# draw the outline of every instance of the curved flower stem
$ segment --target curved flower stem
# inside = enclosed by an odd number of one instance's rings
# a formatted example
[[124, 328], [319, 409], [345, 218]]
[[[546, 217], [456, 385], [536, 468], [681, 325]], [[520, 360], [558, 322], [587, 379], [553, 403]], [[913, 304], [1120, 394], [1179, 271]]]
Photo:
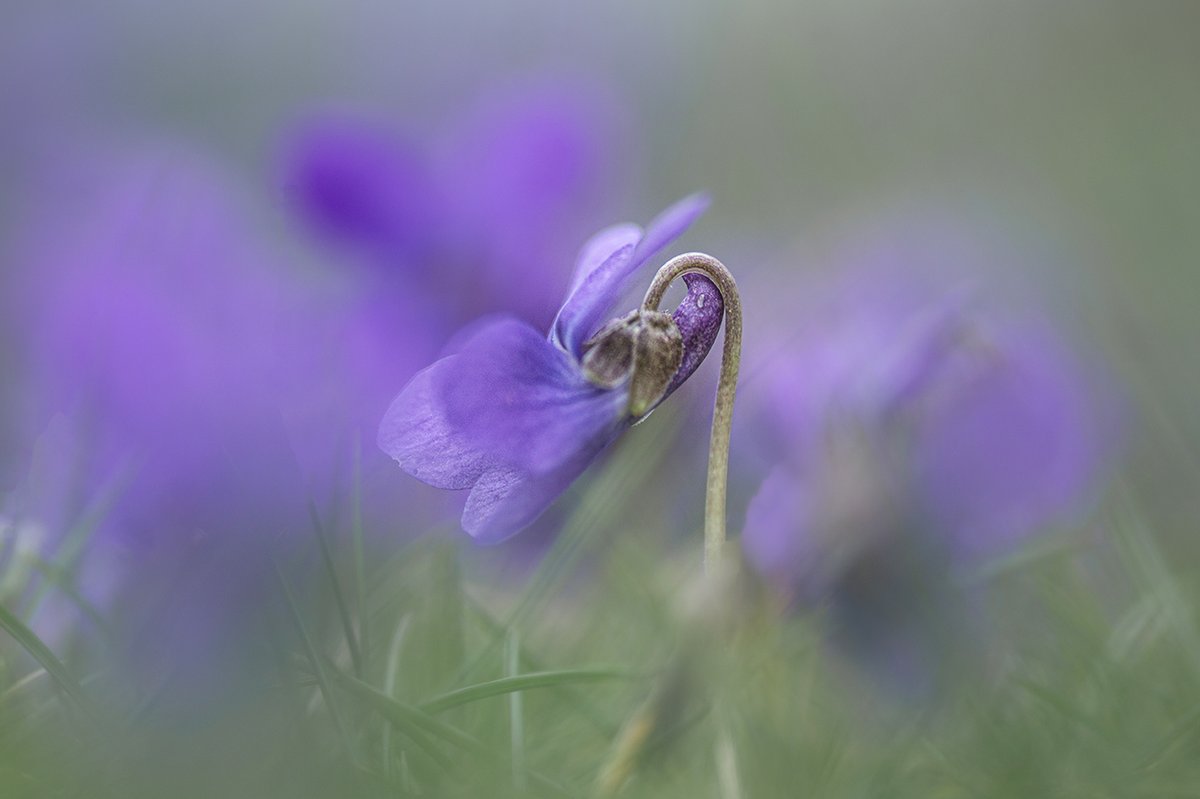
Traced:
[[[713, 415], [706, 492], [704, 536], [704, 568], [707, 581], [718, 581], [726, 536], [726, 495], [733, 406], [740, 363], [742, 331], [742, 314], [739, 294], [733, 276], [720, 261], [704, 253], [689, 253], [675, 257], [662, 266], [655, 276], [642, 303], [642, 311], [657, 311], [668, 288], [678, 278], [689, 273], [702, 274], [713, 282], [721, 293], [724, 310], [724, 340], [722, 362]], [[595, 788], [596, 795], [606, 797], [616, 795], [635, 769], [650, 739], [660, 727], [664, 717], [676, 712], [681, 701], [680, 692], [688, 690], [685, 676], [693, 659], [689, 646], [673, 656], [673, 667], [661, 678], [652, 694], [629, 720], [618, 736], [610, 759], [599, 774]], [[723, 799], [736, 799], [740, 796], [734, 751], [724, 721], [720, 721], [715, 753], [719, 785]]]
[[711, 433], [706, 492], [704, 536], [704, 565], [706, 573], [712, 573], [720, 561], [726, 538], [726, 500], [732, 416], [741, 355], [742, 317], [740, 298], [733, 276], [720, 261], [704, 253], [686, 253], [673, 258], [660, 268], [646, 293], [642, 306], [643, 310], [656, 311], [671, 283], [686, 273], [699, 273], [710, 279], [721, 293], [724, 306], [724, 339], [721, 370], [715, 400]]

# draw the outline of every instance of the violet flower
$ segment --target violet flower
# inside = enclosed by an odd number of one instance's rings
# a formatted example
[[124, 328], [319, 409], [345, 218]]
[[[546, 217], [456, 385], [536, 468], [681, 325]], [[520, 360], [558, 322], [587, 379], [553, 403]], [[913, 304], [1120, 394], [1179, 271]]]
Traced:
[[460, 110], [438, 137], [410, 135], [380, 114], [344, 110], [319, 112], [291, 130], [282, 155], [283, 178], [298, 218], [329, 239], [359, 254], [379, 279], [373, 287], [393, 294], [422, 292], [460, 322], [503, 308], [544, 324], [550, 320], [566, 279], [559, 266], [587, 229], [584, 225], [624, 181], [627, 171], [619, 103], [590, 83], [535, 80], [492, 89]]
[[[349, 473], [349, 444], [372, 435], [398, 388], [439, 355], [441, 344], [471, 319], [503, 309], [541, 326], [551, 322], [569, 276], [560, 266], [571, 256], [596, 213], [625, 181], [629, 159], [624, 156], [620, 104], [588, 82], [535, 79], [486, 89], [477, 100], [447, 110], [449, 119], [434, 125], [434, 134], [413, 131], [420, 118], [395, 120], [382, 113], [346, 108], [318, 110], [288, 131], [280, 156], [282, 177], [293, 213], [325, 245], [323, 262], [336, 268], [314, 272], [324, 284], [296, 332], [318, 345], [304, 354], [305, 365], [316, 380], [292, 393], [289, 422], [297, 432], [300, 459], [318, 493], [335, 495]], [[387, 518], [396, 494], [391, 472], [367, 474]]]
[[444, 204], [431, 162], [421, 148], [404, 140], [381, 123], [344, 113], [336, 114], [326, 112], [307, 121], [292, 132], [283, 152], [283, 179], [295, 211], [304, 222], [327, 239], [363, 250], [370, 256], [395, 267], [413, 263], [432, 255]]
[[724, 308], [718, 287], [702, 275], [685, 275], [689, 292], [673, 314], [642, 311], [602, 324], [638, 270], [656, 253], [682, 233], [707, 206], [707, 198], [692, 195], [666, 210], [643, 231], [633, 224], [616, 225], [597, 233], [581, 250], [569, 292], [547, 336], [512, 316], [488, 320], [469, 335], [459, 349], [416, 375], [391, 404], [380, 426], [378, 444], [412, 476], [441, 489], [470, 490], [462, 518], [463, 528], [482, 543], [500, 542], [534, 521], [607, 445], [647, 414], [694, 371], [714, 343]]
[[942, 289], [915, 265], [927, 263], [911, 247], [887, 248], [885, 261], [857, 271], [811, 309], [809, 335], [770, 356], [767, 383], [760, 392], [764, 439], [775, 452], [774, 465], [748, 507], [742, 543], [749, 562], [796, 605], [830, 609], [839, 643], [887, 680], [924, 694], [948, 655], [967, 600], [955, 587], [955, 573], [1010, 550], [1029, 536], [1078, 519], [1097, 490], [1107, 447], [1106, 408], [1089, 371], [1047, 322], [995, 311], [961, 292]]
[[[264, 571], [285, 530], [301, 537], [308, 529], [301, 479], [281, 421], [280, 407], [306, 376], [284, 372], [284, 348], [314, 349], [316, 338], [281, 339], [284, 320], [294, 315], [294, 285], [271, 241], [249, 222], [253, 196], [221, 164], [174, 142], [96, 153], [65, 192], [57, 181], [44, 190], [44, 203], [28, 198], [22, 235], [7, 255], [4, 286], [20, 297], [20, 371], [10, 376], [21, 385], [21, 438], [36, 456], [14, 506], [44, 528], [47, 558], [91, 507], [102, 509], [76, 584], [97, 604], [119, 608], [136, 647], [156, 653], [146, 663], [168, 661], [201, 672], [247, 618], [246, 609], [269, 593]], [[92, 591], [93, 584], [107, 587], [103, 596]]]

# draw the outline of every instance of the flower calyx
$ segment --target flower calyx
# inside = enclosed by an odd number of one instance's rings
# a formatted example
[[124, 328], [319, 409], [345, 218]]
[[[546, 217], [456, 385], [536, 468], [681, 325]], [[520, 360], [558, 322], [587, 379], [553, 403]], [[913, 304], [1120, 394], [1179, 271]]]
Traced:
[[665, 396], [683, 360], [684, 352], [683, 336], [671, 315], [663, 312], [638, 309], [621, 318], [612, 320], [585, 342], [583, 347], [582, 370], [589, 382], [603, 389], [614, 389], [627, 383], [629, 396], [627, 408], [629, 415], [636, 419], [646, 415]]

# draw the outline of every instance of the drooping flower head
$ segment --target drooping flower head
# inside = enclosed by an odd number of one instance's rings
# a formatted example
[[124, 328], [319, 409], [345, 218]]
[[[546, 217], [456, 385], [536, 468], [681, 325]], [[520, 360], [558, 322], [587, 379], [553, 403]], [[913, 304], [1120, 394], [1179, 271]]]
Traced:
[[416, 375], [393, 402], [381, 424], [378, 444], [409, 474], [438, 488], [470, 491], [462, 519], [463, 528], [481, 542], [499, 542], [533, 522], [619, 433], [644, 417], [695, 370], [715, 341], [724, 309], [720, 293], [707, 277], [686, 275], [688, 293], [673, 314], [640, 311], [606, 322], [615, 304], [646, 261], [681, 234], [707, 206], [706, 198], [692, 195], [666, 210], [644, 230], [630, 223], [611, 227], [593, 236], [582, 248], [567, 296], [547, 336], [512, 316], [489, 320], [467, 336], [459, 349]]
[[[346, 479], [348, 443], [372, 435], [398, 388], [441, 353], [441, 345], [455, 330], [484, 314], [505, 311], [543, 326], [552, 320], [569, 275], [562, 265], [590, 229], [590, 221], [626, 180], [621, 103], [589, 81], [532, 77], [490, 85], [475, 100], [443, 109], [442, 119], [394, 118], [382, 109], [339, 106], [315, 109], [286, 131], [279, 158], [284, 191], [297, 221], [316, 236], [321, 267], [312, 271], [323, 283], [312, 314], [325, 328], [317, 352], [304, 354], [317, 381], [297, 392], [293, 426], [302, 431], [302, 460], [313, 463], [314, 485], [335, 485]], [[369, 474], [381, 493], [394, 497], [393, 474]], [[307, 331], [315, 324], [307, 317], [300, 324]]]

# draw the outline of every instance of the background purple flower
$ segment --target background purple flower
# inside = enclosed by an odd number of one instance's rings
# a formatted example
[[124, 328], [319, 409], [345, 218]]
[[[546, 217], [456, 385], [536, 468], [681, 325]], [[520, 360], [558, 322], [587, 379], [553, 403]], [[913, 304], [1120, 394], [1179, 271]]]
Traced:
[[[664, 211], [644, 232], [635, 225], [618, 225], [596, 234], [581, 250], [570, 291], [547, 337], [526, 323], [508, 317], [480, 325], [458, 350], [417, 375], [392, 403], [380, 426], [379, 445], [410, 474], [438, 488], [471, 489], [463, 516], [463, 528], [483, 543], [501, 541], [529, 524], [625, 429], [644, 414], [630, 412], [630, 377], [613, 387], [599, 385], [584, 372], [585, 343], [599, 329], [638, 271], [661, 249], [680, 235], [707, 206], [707, 198], [692, 196]], [[715, 339], [723, 308], [710, 282], [694, 278], [689, 281], [689, 298], [676, 313], [690, 348], [681, 367], [664, 390], [673, 389], [695, 369]]]
[[437, 240], [444, 233], [436, 229], [445, 215], [445, 199], [427, 153], [415, 143], [409, 143], [387, 120], [348, 110], [322, 112], [298, 126], [284, 148], [282, 169], [285, 190], [301, 220], [337, 243], [365, 249], [365, 256], [380, 262], [381, 267], [420, 275], [420, 260], [436, 252]]
[[[19, 325], [22, 332], [17, 378], [27, 399], [21, 427], [26, 446], [39, 457], [12, 503], [22, 521], [43, 526], [47, 559], [89, 512], [95, 515], [78, 585], [116, 586], [88, 599], [118, 614], [132, 644], [127, 655], [151, 671], [163, 664], [198, 675], [245, 624], [240, 610], [261, 601], [267, 557], [280, 538], [306, 536], [305, 490], [281, 419], [297, 376], [287, 373], [280, 336], [298, 295], [273, 245], [254, 229], [255, 209], [249, 197], [217, 162], [178, 145], [151, 144], [93, 156], [68, 182], [53, 181], [27, 210], [28, 223], [8, 256], [21, 265]], [[288, 340], [285, 345], [305, 349], [307, 340]]]
[[589, 228], [589, 221], [606, 209], [631, 177], [630, 158], [625, 152], [624, 111], [612, 95], [591, 82], [531, 79], [493, 87], [465, 108], [455, 109], [438, 137], [423, 135], [380, 113], [348, 110], [320, 112], [290, 132], [283, 156], [284, 183], [295, 208], [313, 227], [356, 249], [371, 267], [403, 276], [404, 291], [423, 291], [460, 324], [490, 310], [513, 311], [540, 324], [547, 323], [566, 282], [560, 266]]
[[1110, 400], [1099, 394], [1093, 379], [1062, 339], [1046, 326], [1028, 323], [983, 329], [976, 340], [968, 330], [959, 355], [971, 360], [957, 373], [940, 377], [951, 385], [936, 385], [913, 435], [914, 472], [933, 522], [953, 535], [954, 546], [962, 555], [979, 556], [1005, 551], [1033, 532], [1072, 522], [1092, 498], [1112, 442]]
[[[742, 544], [752, 564], [796, 601], [809, 606], [828, 603], [839, 622], [841, 641], [860, 654], [869, 653], [895, 666], [893, 677], [919, 661], [934, 668], [933, 641], [949, 642], [953, 615], [929, 608], [958, 602], [950, 597], [951, 573], [1010, 550], [1025, 537], [1078, 519], [1096, 492], [1112, 442], [1111, 405], [1091, 371], [1046, 320], [1006, 308], [975, 279], [967, 283], [924, 254], [937, 251], [939, 240], [916, 237], [864, 248], [878, 257], [850, 263], [848, 272], [829, 284], [810, 286], [802, 336], [776, 331], [759, 367], [762, 372], [758, 437], [775, 464], [748, 508]], [[971, 257], [959, 240], [949, 241], [940, 256]], [[959, 265], [959, 270], [996, 256], [984, 250]], [[922, 601], [939, 585], [937, 601]]]

